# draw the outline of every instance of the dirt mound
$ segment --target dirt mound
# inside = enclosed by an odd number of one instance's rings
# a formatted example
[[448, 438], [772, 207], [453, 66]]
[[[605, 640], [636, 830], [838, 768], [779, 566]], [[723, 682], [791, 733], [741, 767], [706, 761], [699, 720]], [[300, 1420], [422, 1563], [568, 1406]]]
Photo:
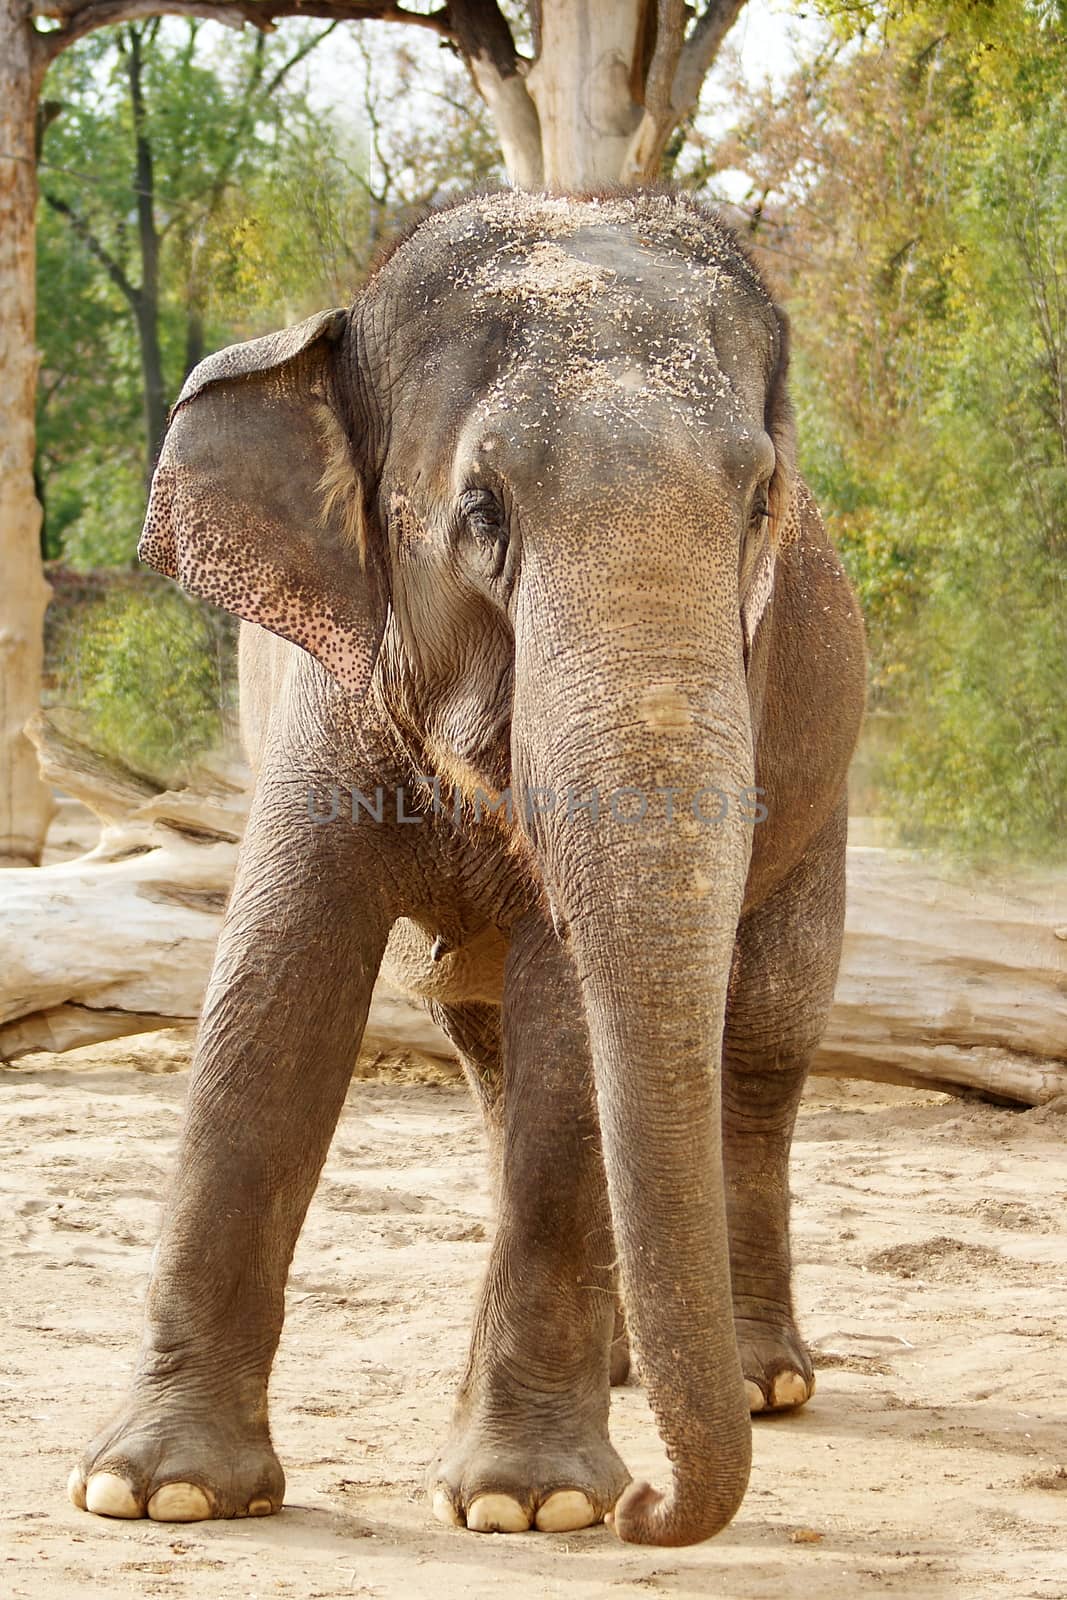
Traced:
[[876, 1252], [867, 1258], [867, 1266], [872, 1270], [906, 1278], [924, 1277], [952, 1283], [966, 1282], [984, 1273], [1012, 1271], [1015, 1265], [1000, 1252], [985, 1245], [968, 1243], [944, 1234], [927, 1240], [890, 1247]]

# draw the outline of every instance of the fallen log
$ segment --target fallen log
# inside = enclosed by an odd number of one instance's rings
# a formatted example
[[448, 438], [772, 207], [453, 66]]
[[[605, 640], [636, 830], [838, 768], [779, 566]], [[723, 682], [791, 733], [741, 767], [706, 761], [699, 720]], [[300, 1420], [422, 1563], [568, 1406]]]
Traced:
[[1067, 1092], [1067, 930], [1062, 926], [1067, 880], [1029, 884], [1022, 874], [1014, 884], [965, 882], [917, 853], [850, 846], [845, 939], [833, 1010], [813, 1070], [824, 1075], [865, 1078], [953, 1093], [969, 1090], [989, 1098], [1034, 1105]]
[[[87, 854], [40, 868], [8, 870], [0, 879], [0, 943], [8, 954], [0, 980], [0, 1059], [13, 1060], [36, 1049], [61, 1050], [195, 1019], [208, 974], [247, 807], [249, 775], [241, 766], [220, 764], [204, 770], [193, 787], [163, 793], [141, 776], [102, 760], [45, 716], [31, 730], [47, 780], [90, 807], [101, 823], [99, 844]], [[1067, 1094], [1067, 916], [1046, 883], [1039, 886], [965, 883], [919, 855], [886, 849], [851, 847], [845, 947], [835, 1003], [814, 1071], [831, 1076], [858, 1077], [1032, 1105]], [[408, 1051], [452, 1061], [452, 1049], [420, 1004], [380, 982], [368, 1025], [365, 1053]]]

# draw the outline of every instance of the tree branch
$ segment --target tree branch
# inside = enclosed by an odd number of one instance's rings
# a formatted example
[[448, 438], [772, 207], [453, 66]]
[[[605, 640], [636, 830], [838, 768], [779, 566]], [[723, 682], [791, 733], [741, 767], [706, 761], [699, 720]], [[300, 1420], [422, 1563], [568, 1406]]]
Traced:
[[101, 263], [111, 280], [134, 309], [139, 307], [140, 291], [130, 280], [123, 269], [93, 232], [87, 221], [66, 201], [43, 190], [42, 197], [53, 210], [67, 218], [73, 230], [94, 257]]
[[[676, 71], [682, 51], [686, 17], [685, 0], [656, 0], [656, 26], [654, 46], [643, 80], [633, 83], [634, 100], [644, 106], [644, 113], [628, 149], [622, 179], [654, 177], [667, 140], [677, 120], [673, 109], [672, 94]], [[644, 62], [634, 59], [634, 76], [640, 80]]]
[[460, 51], [469, 62], [476, 57], [486, 57], [497, 73], [504, 79], [520, 71], [520, 60], [509, 25], [495, 0], [452, 0], [449, 10], [450, 31]]
[[260, 98], [270, 99], [282, 85], [288, 74], [310, 54], [328, 37], [332, 34], [339, 25], [339, 19], [334, 19], [323, 29], [302, 44], [281, 64], [267, 84]]
[[673, 123], [673, 86], [683, 46], [686, 16], [684, 0], [657, 0], [656, 31], [654, 49], [643, 87], [643, 102], [647, 113], [661, 123], [669, 118]]
[[334, 22], [375, 20], [405, 23], [425, 28], [446, 39], [454, 38], [447, 7], [432, 13], [415, 12], [383, 0], [33, 0], [32, 15], [61, 22], [58, 28], [36, 33], [45, 57], [50, 62], [75, 41], [106, 25], [165, 15], [176, 15], [213, 20], [238, 29], [247, 23], [265, 32], [273, 32], [278, 19], [301, 16]]
[[709, 0], [706, 9], [700, 16], [683, 46], [675, 75], [671, 98], [676, 122], [690, 115], [697, 103], [702, 85], [727, 33], [744, 7], [745, 0]]
[[[452, 40], [454, 36], [449, 7], [430, 13], [411, 11], [400, 5], [357, 0], [263, 0], [262, 9], [274, 19], [296, 16], [339, 21], [380, 21], [402, 23], [422, 27], [445, 39]], [[258, 11], [262, 8], [253, 0], [251, 10]]]
[[493, 115], [508, 171], [519, 187], [538, 188], [544, 178], [539, 114], [523, 78], [531, 63], [519, 55], [508, 23], [495, 0], [452, 0], [447, 11], [450, 34], [465, 61], [476, 88]]
[[265, 15], [255, 15], [256, 8], [239, 0], [92, 0], [80, 6], [68, 4], [66, 0], [44, 0], [46, 9], [38, 9], [36, 15], [65, 18], [61, 27], [38, 34], [50, 63], [72, 44], [99, 28], [163, 14], [205, 18], [238, 29], [248, 20], [270, 32], [274, 23]]

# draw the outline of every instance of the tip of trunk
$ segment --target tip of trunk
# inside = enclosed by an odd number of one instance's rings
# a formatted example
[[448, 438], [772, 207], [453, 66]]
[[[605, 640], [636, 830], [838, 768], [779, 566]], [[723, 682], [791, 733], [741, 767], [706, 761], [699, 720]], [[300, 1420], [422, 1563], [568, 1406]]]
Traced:
[[612, 1520], [616, 1534], [623, 1542], [666, 1547], [692, 1545], [708, 1539], [722, 1531], [734, 1517], [742, 1502], [747, 1487], [750, 1457], [734, 1484], [719, 1483], [703, 1504], [693, 1504], [691, 1497], [679, 1493], [677, 1479], [672, 1493], [665, 1495], [646, 1482], [632, 1482], [624, 1492], [615, 1508]]

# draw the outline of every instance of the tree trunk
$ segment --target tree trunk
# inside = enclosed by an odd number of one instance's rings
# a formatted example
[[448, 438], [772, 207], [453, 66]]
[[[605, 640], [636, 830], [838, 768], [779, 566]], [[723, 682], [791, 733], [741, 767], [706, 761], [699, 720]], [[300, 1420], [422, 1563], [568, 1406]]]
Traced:
[[145, 463], [145, 478], [146, 490], [150, 488], [158, 453], [163, 440], [168, 410], [159, 336], [158, 292], [142, 286], [134, 308], [138, 330], [144, 395], [144, 415], [146, 446]]
[[580, 6], [564, 0], [544, 0], [541, 10], [541, 54], [526, 80], [539, 114], [542, 139], [544, 182], [549, 188], [582, 188], [616, 184], [622, 180], [628, 148], [642, 117], [633, 93], [635, 76], [640, 76], [644, 0], [588, 0]]
[[167, 402], [159, 335], [159, 241], [155, 218], [154, 193], [154, 160], [148, 133], [143, 77], [142, 32], [136, 25], [127, 30], [128, 45], [126, 59], [135, 142], [135, 184], [141, 278], [133, 303], [138, 328], [144, 393], [144, 414], [146, 434], [146, 488], [150, 486], [166, 423]]
[[205, 355], [204, 323], [201, 307], [192, 300], [187, 307], [186, 320], [185, 346], [183, 362], [183, 380], [199, 363]]
[[492, 0], [454, 0], [447, 10], [455, 38], [493, 118], [510, 178], [518, 187], [578, 190], [658, 180], [668, 138], [695, 110], [704, 78], [745, 0], [707, 0], [697, 15], [683, 0], [543, 0], [532, 8], [535, 56], [532, 66], [517, 54], [508, 25]]
[[0, 865], [36, 863], [53, 808], [49, 789], [42, 783], [34, 750], [22, 730], [38, 707], [43, 659], [42, 623], [49, 593], [40, 567], [41, 508], [34, 493], [35, 395], [38, 360], [35, 339], [36, 110], [46, 64], [21, 0], [0, 0], [0, 307], [0, 563], [4, 577], [0, 586]]

